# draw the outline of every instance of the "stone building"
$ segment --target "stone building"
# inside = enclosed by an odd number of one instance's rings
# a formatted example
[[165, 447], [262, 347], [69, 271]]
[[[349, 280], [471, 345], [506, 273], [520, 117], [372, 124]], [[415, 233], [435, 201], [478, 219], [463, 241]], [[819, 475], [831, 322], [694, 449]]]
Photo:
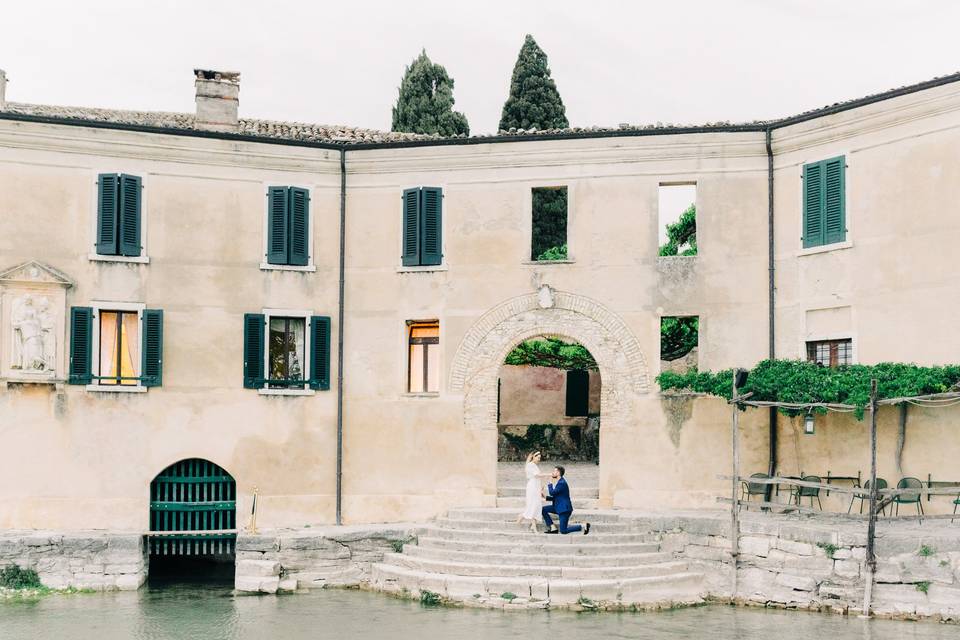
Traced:
[[[729, 412], [719, 400], [662, 397], [656, 385], [661, 316], [700, 317], [699, 367], [749, 366], [770, 355], [840, 362], [910, 361], [926, 365], [960, 361], [954, 326], [960, 291], [951, 251], [960, 243], [960, 155], [960, 74], [777, 120], [757, 123], [525, 132], [452, 139], [238, 117], [240, 74], [197, 71], [196, 114], [48, 106], [11, 102], [0, 73], [0, 380], [0, 528], [149, 530], [152, 503], [163, 503], [164, 477], [232, 478], [221, 498], [236, 505], [233, 524], [245, 524], [255, 488], [260, 526], [407, 521], [432, 517], [450, 507], [491, 506], [496, 497], [496, 391], [500, 365], [511, 348], [531, 336], [552, 335], [580, 342], [595, 356], [601, 374], [600, 504], [655, 508], [714, 505], [729, 463]], [[781, 470], [851, 475], [868, 468], [864, 425], [848, 417], [821, 420], [814, 436], [804, 436], [797, 420], [778, 418], [776, 456]], [[881, 411], [881, 474], [953, 479], [959, 447], [953, 412], [917, 409], [900, 463], [894, 454], [897, 414]], [[696, 184], [698, 256], [658, 258], [658, 190], [674, 184]], [[530, 254], [534, 191], [566, 188], [567, 258], [545, 262]], [[744, 415], [744, 470], [767, 471], [771, 432], [766, 411]]]

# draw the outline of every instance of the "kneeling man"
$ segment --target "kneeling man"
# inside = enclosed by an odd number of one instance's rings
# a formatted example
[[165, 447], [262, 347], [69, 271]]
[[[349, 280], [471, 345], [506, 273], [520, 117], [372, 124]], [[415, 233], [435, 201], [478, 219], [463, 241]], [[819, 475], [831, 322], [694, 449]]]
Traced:
[[[573, 507], [570, 497], [568, 484], [564, 478], [565, 468], [559, 465], [553, 469], [551, 477], [555, 482], [548, 484], [548, 493], [542, 497], [553, 503], [542, 507], [542, 514], [547, 534], [567, 534], [583, 530], [584, 536], [590, 532], [591, 523], [585, 523], [584, 527], [577, 525], [567, 526], [573, 511]], [[559, 530], [555, 528], [550, 514], [557, 514], [559, 518]]]

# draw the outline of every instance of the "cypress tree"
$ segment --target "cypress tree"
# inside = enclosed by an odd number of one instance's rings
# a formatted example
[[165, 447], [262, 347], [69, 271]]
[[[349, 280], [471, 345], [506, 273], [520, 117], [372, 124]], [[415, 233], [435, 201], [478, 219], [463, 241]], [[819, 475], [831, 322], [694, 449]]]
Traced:
[[392, 131], [428, 134], [438, 134], [444, 136], [469, 135], [469, 127], [467, 119], [463, 114], [452, 109], [454, 103], [453, 92], [454, 82], [443, 66], [432, 62], [427, 56], [424, 50], [406, 69], [399, 91], [398, 99], [392, 111]]
[[512, 76], [509, 96], [503, 107], [499, 129], [504, 132], [512, 128], [529, 130], [535, 128], [539, 130], [568, 128], [569, 124], [565, 114], [565, 108], [549, 69], [547, 56], [534, 40], [532, 36], [528, 34], [520, 51]]

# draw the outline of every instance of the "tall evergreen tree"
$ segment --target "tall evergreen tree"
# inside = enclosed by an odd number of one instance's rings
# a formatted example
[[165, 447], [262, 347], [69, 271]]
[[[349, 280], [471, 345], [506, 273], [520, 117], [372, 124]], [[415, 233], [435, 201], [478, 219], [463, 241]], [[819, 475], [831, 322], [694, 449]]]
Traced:
[[565, 108], [549, 69], [547, 56], [534, 40], [532, 36], [528, 34], [520, 51], [512, 76], [509, 96], [503, 107], [499, 129], [503, 132], [512, 128], [523, 129], [551, 129], [566, 128], [570, 125], [565, 114]]
[[452, 109], [455, 101], [453, 97], [454, 80], [449, 76], [443, 66], [432, 62], [427, 56], [424, 50], [406, 69], [400, 88], [397, 102], [393, 109], [392, 131], [442, 135], [449, 136], [462, 134], [469, 135], [469, 126], [466, 118], [463, 114]]

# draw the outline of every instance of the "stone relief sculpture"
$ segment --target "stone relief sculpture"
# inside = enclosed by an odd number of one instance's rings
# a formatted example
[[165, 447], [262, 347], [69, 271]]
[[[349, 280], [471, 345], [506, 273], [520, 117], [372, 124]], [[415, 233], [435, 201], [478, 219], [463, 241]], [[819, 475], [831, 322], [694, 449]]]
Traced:
[[14, 301], [11, 313], [11, 323], [13, 342], [11, 368], [32, 373], [51, 373], [55, 370], [56, 350], [56, 320], [51, 312], [48, 298], [25, 295]]

